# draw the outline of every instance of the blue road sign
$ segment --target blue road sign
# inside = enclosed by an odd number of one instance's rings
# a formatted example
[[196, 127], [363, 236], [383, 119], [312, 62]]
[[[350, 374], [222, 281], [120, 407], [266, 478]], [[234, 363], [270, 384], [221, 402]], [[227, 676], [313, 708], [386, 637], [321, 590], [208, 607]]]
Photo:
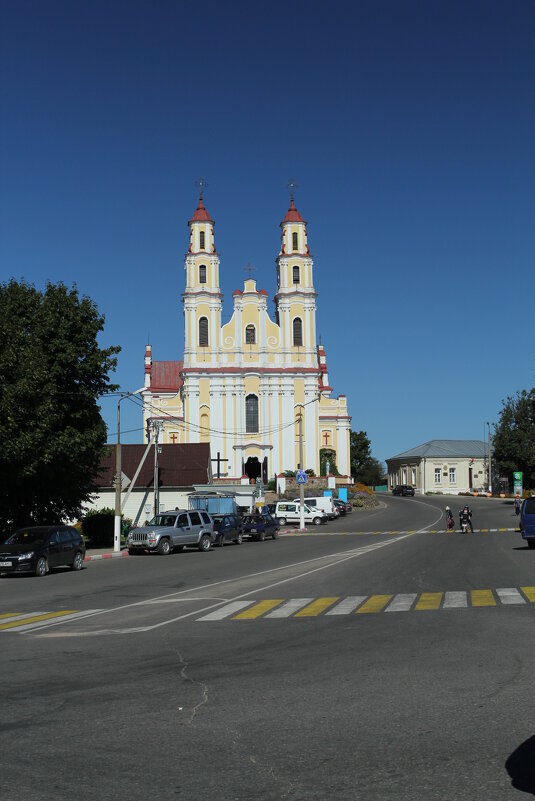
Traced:
[[307, 480], [307, 476], [304, 470], [298, 470], [296, 474], [296, 483], [299, 484], [305, 484]]

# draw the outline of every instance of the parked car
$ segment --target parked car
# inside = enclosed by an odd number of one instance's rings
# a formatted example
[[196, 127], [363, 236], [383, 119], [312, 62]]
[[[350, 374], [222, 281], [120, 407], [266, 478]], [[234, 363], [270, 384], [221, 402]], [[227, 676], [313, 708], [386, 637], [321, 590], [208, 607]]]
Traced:
[[244, 517], [243, 526], [243, 530], [244, 536], [248, 536], [255, 541], [264, 541], [266, 537], [272, 537], [272, 539], [277, 539], [280, 525], [278, 520], [269, 513], [257, 514]]
[[396, 485], [392, 491], [392, 495], [403, 496], [410, 496], [414, 497], [415, 493], [413, 487], [409, 485], [404, 484], [402, 485]]
[[209, 551], [216, 538], [213, 519], [209, 513], [203, 510], [177, 510], [158, 514], [145, 526], [132, 529], [128, 534], [127, 543], [129, 554], [133, 554], [145, 552], [155, 552], [161, 555], [168, 555], [173, 551], [181, 551], [186, 547], [195, 547], [202, 551]]
[[[304, 497], [305, 504], [311, 508], [316, 508], [323, 511], [327, 515], [328, 519], [336, 519], [340, 514], [334, 503], [332, 496], [318, 496], [314, 497]], [[293, 501], [299, 504], [300, 500], [301, 499], [297, 498]]]
[[523, 502], [520, 513], [520, 521], [519, 525], [521, 534], [530, 549], [535, 548], [535, 497], [525, 499]]
[[81, 535], [74, 527], [65, 525], [51, 525], [47, 526], [36, 526], [21, 528], [14, 532], [0, 547], [0, 573], [33, 573], [37, 576], [42, 577], [55, 568], [61, 566], [68, 566], [73, 570], [77, 571], [81, 570], [85, 556], [85, 544]]
[[345, 516], [347, 513], [347, 509], [346, 504], [344, 501], [337, 499], [333, 499], [333, 502], [335, 506], [338, 510], [341, 516]]
[[226, 541], [231, 541], [238, 545], [242, 544], [243, 534], [243, 524], [241, 518], [236, 514], [225, 514], [214, 518], [214, 524], [215, 544], [222, 547]]
[[[300, 506], [299, 502], [291, 502], [286, 501], [282, 502], [279, 501], [276, 506], [276, 516], [280, 525], [283, 525], [287, 522], [300, 523]], [[326, 514], [320, 509], [309, 507], [305, 502], [304, 507], [304, 521], [318, 525], [327, 522], [328, 518]]]

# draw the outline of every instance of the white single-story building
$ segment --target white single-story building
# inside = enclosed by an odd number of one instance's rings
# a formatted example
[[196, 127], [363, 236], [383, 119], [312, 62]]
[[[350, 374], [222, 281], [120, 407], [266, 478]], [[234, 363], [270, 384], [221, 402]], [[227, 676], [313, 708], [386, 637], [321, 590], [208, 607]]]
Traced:
[[477, 440], [431, 440], [421, 445], [392, 457], [386, 460], [388, 475], [388, 486], [391, 491], [397, 484], [405, 484], [413, 486], [416, 492], [423, 494], [430, 492], [449, 494], [457, 494], [463, 492], [484, 492], [488, 486], [488, 443]]

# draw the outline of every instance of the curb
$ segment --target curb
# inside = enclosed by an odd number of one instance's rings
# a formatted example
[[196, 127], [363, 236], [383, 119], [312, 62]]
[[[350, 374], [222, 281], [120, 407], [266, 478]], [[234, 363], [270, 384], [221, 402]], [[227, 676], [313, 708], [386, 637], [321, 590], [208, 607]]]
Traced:
[[95, 561], [105, 559], [123, 557], [128, 557], [129, 555], [128, 550], [123, 550], [125, 551], [107, 553], [90, 555], [86, 555], [83, 562]]

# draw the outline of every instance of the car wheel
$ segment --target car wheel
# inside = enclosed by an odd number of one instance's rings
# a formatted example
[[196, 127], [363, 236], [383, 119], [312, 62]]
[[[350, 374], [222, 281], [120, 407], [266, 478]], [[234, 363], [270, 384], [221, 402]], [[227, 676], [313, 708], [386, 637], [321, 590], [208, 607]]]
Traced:
[[528, 548], [531, 549], [535, 549], [535, 540], [527, 540]]
[[321, 518], [317, 517], [316, 516], [313, 520], [313, 523], [318, 526], [319, 525], [320, 525], [322, 521]]
[[169, 555], [171, 552], [171, 545], [169, 539], [164, 538], [159, 541], [157, 548], [157, 553], [161, 555]]
[[275, 529], [272, 535], [272, 539], [274, 540], [278, 538], [279, 534], [277, 529]]
[[224, 545], [225, 540], [225, 536], [224, 533], [221, 533], [218, 540], [217, 545], [222, 548]]
[[39, 577], [45, 576], [48, 571], [48, 565], [47, 561], [45, 557], [39, 557], [36, 564], [35, 571], [35, 575]]
[[199, 550], [206, 552], [210, 550], [212, 543], [210, 536], [207, 534], [203, 534], [199, 542]]
[[258, 540], [263, 542], [264, 540], [265, 542], [265, 531], [261, 531], [258, 536]]
[[83, 557], [81, 552], [77, 552], [75, 555], [71, 568], [74, 571], [79, 571], [82, 569], [83, 561]]
[[241, 532], [239, 532], [237, 536], [234, 540], [234, 543], [238, 545], [241, 545], [243, 541], [243, 537]]
[[282, 527], [283, 526], [286, 524], [286, 520], [283, 516], [283, 518], [279, 518], [279, 523]]

